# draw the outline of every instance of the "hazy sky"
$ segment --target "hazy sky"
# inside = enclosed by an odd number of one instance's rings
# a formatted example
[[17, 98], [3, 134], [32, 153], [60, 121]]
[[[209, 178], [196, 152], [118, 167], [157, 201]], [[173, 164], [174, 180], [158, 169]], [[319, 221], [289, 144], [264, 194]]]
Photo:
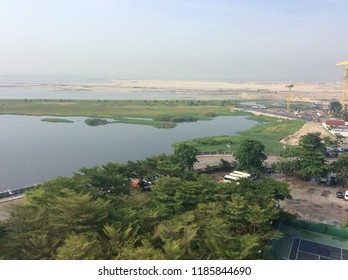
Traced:
[[308, 81], [331, 82], [342, 81], [344, 68], [335, 66], [337, 62], [348, 60], [348, 37], [347, 30], [348, 0], [293, 0], [289, 1], [275, 0], [99, 0], [0, 0], [0, 75], [22, 74], [27, 75], [53, 75], [83, 77], [96, 77], [146, 79], [193, 79], [261, 81]]

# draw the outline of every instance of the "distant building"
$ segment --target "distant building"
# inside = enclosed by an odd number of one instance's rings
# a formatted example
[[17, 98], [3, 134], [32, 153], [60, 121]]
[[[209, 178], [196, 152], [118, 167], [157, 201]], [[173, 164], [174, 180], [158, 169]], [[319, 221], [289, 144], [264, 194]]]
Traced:
[[348, 126], [344, 120], [342, 119], [330, 119], [325, 122], [322, 123], [323, 127], [327, 129], [332, 135], [338, 134], [342, 135], [344, 137], [348, 137]]
[[332, 126], [345, 126], [345, 120], [341, 119], [337, 119], [334, 118], [330, 119], [325, 122], [327, 124], [325, 125]]

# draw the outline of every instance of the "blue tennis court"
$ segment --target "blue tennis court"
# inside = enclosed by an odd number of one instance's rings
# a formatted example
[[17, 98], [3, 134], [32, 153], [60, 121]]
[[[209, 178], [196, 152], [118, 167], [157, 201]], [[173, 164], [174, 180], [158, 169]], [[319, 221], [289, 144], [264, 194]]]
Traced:
[[293, 240], [291, 249], [289, 255], [289, 260], [348, 260], [348, 250], [342, 248], [326, 245], [319, 243], [314, 242], [295, 237]]

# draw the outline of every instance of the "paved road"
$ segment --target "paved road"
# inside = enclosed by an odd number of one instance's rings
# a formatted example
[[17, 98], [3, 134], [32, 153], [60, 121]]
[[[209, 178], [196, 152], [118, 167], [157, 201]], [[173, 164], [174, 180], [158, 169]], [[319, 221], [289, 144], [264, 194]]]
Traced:
[[0, 200], [0, 204], [6, 203], [16, 200], [24, 198], [24, 195], [22, 194], [18, 195], [15, 195], [10, 197], [2, 198]]
[[[197, 156], [197, 158], [199, 162], [194, 165], [194, 169], [198, 170], [200, 169], [204, 169], [207, 165], [214, 166], [218, 165], [221, 159], [231, 162], [235, 160], [233, 156], [232, 155], [228, 155], [222, 154], [220, 155], [203, 155]], [[276, 156], [269, 156], [267, 160], [264, 162], [269, 165], [278, 161], [279, 158]]]

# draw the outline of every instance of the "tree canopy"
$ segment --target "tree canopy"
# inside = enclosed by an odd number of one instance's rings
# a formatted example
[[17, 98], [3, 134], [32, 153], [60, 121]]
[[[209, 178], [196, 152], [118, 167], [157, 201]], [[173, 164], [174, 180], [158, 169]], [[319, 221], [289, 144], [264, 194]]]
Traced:
[[306, 180], [313, 178], [318, 178], [325, 175], [329, 168], [325, 155], [326, 151], [326, 147], [323, 141], [320, 136], [320, 133], [308, 133], [308, 134], [301, 136], [298, 147], [289, 149], [286, 155], [288, 159], [285, 166], [282, 161], [283, 167], [278, 163], [278, 168], [286, 168], [287, 170], [292, 172], [301, 176]]
[[178, 143], [174, 148], [174, 156], [177, 161], [184, 171], [185, 170], [192, 170], [195, 163], [198, 162], [197, 158], [198, 150], [193, 146], [183, 143]]
[[330, 103], [330, 107], [331, 115], [336, 118], [341, 118], [347, 121], [348, 119], [348, 113], [345, 109], [344, 111], [342, 105], [339, 101], [333, 101], [331, 102]]
[[340, 111], [341, 113], [342, 108], [342, 104], [338, 101], [331, 101], [330, 104], [330, 110], [332, 115], [336, 117], [339, 116]]
[[256, 140], [250, 139], [242, 140], [234, 155], [237, 161], [237, 165], [240, 169], [254, 173], [261, 173], [263, 170], [263, 164], [267, 157], [265, 153], [265, 146], [260, 142]]
[[[188, 170], [177, 172], [178, 165], [172, 156], [161, 155], [141, 161], [124, 164], [108, 164], [101, 167], [83, 168], [80, 172], [69, 178], [56, 178], [27, 193], [23, 203], [16, 204], [11, 208], [9, 219], [0, 224], [0, 259], [167, 259], [263, 259], [272, 257], [269, 245], [271, 240], [279, 239], [282, 235], [272, 224], [279, 218], [280, 213], [275, 201], [289, 196], [287, 185], [270, 179], [263, 179], [252, 181], [242, 180], [239, 185], [218, 183], [205, 175], [196, 174]], [[152, 183], [150, 192], [130, 186], [130, 179], [136, 176], [146, 178], [156, 177]]]
[[340, 154], [335, 162], [332, 163], [332, 167], [335, 172], [336, 172], [338, 177], [342, 182], [345, 186], [346, 185], [348, 178], [348, 154], [346, 153], [342, 154]]

